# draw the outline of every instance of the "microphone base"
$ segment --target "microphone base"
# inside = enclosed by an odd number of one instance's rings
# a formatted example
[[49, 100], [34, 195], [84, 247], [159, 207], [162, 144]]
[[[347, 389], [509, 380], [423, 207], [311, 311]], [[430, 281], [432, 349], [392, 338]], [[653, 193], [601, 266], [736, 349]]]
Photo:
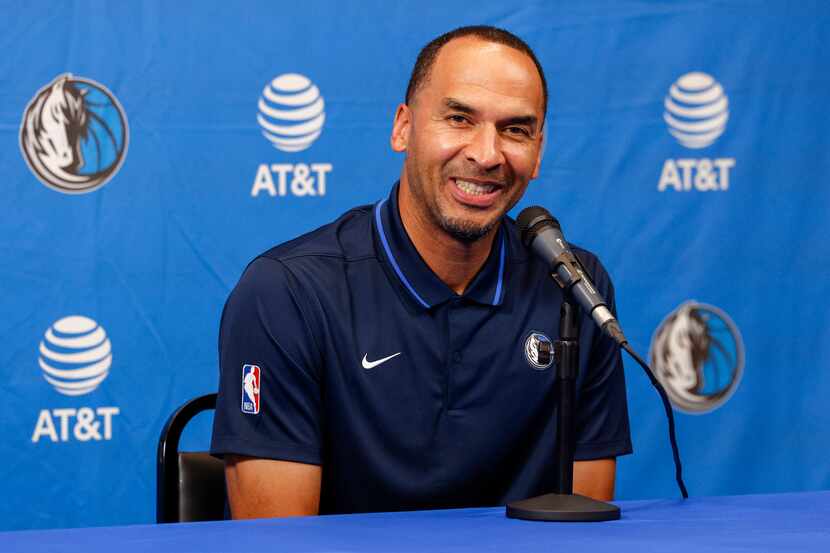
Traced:
[[517, 501], [506, 504], [506, 517], [511, 518], [539, 521], [579, 522], [597, 522], [621, 519], [620, 509], [615, 505], [579, 495], [570, 495], [551, 493], [531, 498]]

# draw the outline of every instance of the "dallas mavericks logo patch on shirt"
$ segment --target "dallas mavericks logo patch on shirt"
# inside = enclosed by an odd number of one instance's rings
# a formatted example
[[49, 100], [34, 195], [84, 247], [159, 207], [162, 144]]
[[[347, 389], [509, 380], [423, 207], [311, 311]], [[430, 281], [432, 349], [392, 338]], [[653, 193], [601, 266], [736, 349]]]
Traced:
[[243, 413], [250, 414], [258, 414], [260, 411], [260, 394], [261, 372], [260, 367], [256, 365], [247, 364], [243, 366], [242, 377], [242, 394], [241, 409]]
[[544, 334], [536, 332], [532, 332], [525, 341], [524, 350], [527, 361], [535, 370], [543, 370], [549, 367], [553, 362], [553, 345], [549, 337]]

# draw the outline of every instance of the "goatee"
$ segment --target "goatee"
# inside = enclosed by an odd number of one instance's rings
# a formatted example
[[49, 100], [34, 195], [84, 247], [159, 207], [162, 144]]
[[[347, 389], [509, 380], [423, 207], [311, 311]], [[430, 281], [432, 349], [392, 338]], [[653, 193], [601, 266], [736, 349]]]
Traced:
[[443, 214], [437, 214], [437, 222], [442, 229], [455, 239], [465, 243], [473, 243], [479, 240], [488, 234], [496, 225], [498, 221], [498, 219], [484, 225], [477, 225], [471, 222], [444, 216]]

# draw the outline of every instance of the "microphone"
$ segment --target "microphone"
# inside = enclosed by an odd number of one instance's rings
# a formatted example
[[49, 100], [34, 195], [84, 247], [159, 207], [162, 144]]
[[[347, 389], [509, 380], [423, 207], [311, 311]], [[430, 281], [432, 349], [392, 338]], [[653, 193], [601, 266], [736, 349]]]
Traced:
[[618, 322], [608, 307], [604, 299], [594, 286], [586, 272], [565, 241], [560, 224], [547, 210], [539, 206], [533, 206], [525, 209], [518, 215], [517, 222], [524, 245], [529, 248], [548, 266], [551, 276], [564, 291], [569, 291], [578, 304], [591, 316], [600, 329], [622, 346], [627, 342]]
[[633, 349], [623, 334], [619, 324], [602, 297], [591, 282], [586, 272], [565, 241], [559, 222], [545, 209], [539, 206], [532, 206], [523, 210], [516, 219], [521, 233], [522, 242], [534, 252], [549, 268], [551, 276], [564, 291], [570, 291], [571, 295], [586, 312], [590, 314], [598, 326], [618, 343], [643, 369], [661, 398], [668, 422], [669, 435], [675, 467], [675, 477], [683, 498], [688, 498], [688, 492], [682, 477], [682, 466], [676, 439], [674, 419], [669, 399], [662, 385], [645, 362]]

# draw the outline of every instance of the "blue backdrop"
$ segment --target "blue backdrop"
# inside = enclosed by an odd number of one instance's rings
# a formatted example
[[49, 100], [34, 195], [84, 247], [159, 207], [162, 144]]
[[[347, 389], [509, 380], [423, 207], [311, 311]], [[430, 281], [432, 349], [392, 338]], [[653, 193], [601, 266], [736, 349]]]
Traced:
[[[0, 33], [0, 173], [4, 180], [0, 216], [0, 415], [4, 435], [0, 445], [0, 529], [140, 523], [154, 520], [155, 444], [166, 417], [183, 401], [217, 388], [217, 322], [226, 296], [253, 255], [326, 222], [353, 206], [384, 198], [403, 161], [388, 146], [392, 117], [417, 52], [429, 39], [456, 26], [481, 23], [505, 27], [525, 38], [537, 52], [551, 84], [546, 156], [539, 176], [518, 208], [541, 203], [559, 217], [569, 239], [598, 253], [615, 281], [621, 321], [637, 350], [647, 354], [673, 397], [688, 487], [694, 496], [830, 488], [830, 409], [830, 318], [821, 299], [828, 293], [830, 176], [830, 73], [830, 5], [824, 2], [685, 1], [475, 2], [338, 2], [311, 0], [297, 4], [266, 2], [73, 2], [1, 3]], [[620, 499], [677, 496], [662, 407], [639, 367], [626, 361], [635, 455], [620, 460], [617, 489]], [[206, 448], [210, 421], [201, 420], [185, 441], [190, 448]]]

